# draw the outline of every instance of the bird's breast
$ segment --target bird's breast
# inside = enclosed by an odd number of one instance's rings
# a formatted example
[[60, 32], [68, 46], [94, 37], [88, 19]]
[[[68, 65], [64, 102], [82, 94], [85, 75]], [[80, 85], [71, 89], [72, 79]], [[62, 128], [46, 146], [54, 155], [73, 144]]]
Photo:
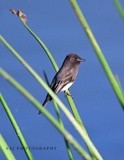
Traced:
[[71, 82], [69, 83], [63, 87], [61, 91], [65, 91], [70, 88], [70, 86], [75, 82]]

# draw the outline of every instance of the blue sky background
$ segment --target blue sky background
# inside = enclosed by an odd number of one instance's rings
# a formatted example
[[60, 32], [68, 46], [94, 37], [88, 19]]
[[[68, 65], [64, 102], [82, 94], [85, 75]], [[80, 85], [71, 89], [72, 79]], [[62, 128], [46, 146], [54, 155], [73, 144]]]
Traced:
[[[13, 0], [1, 0], [0, 9], [0, 32], [2, 35], [39, 74], [43, 77], [43, 70], [45, 70], [50, 80], [52, 80], [52, 78], [55, 73], [43, 50], [26, 30], [20, 22], [18, 18], [10, 13], [8, 9], [21, 9], [27, 16], [28, 20], [28, 24], [32, 29], [45, 43], [53, 54], [59, 66], [61, 66], [62, 61], [68, 53], [73, 52], [78, 54], [82, 57], [86, 59], [86, 63], [81, 64], [78, 77], [75, 83], [70, 90], [85, 125], [93, 142], [105, 160], [111, 160], [124, 159], [124, 114], [122, 109], [113, 92], [111, 87], [89, 42], [69, 2], [65, 0], [61, 1], [57, 0], [52, 1], [40, 0], [35, 1], [31, 0], [11, 1]], [[65, 148], [64, 142], [62, 137], [48, 121], [42, 116], [37, 116], [37, 110], [19, 93], [0, 76], [0, 90], [5, 97], [28, 143], [32, 147], [46, 147], [55, 146], [56, 150], [51, 151], [31, 149], [35, 160], [48, 159], [46, 160], [54, 159], [67, 160], [68, 158]], [[107, 60], [114, 74], [118, 74], [122, 87], [124, 88], [124, 29], [124, 21], [120, 18], [113, 1], [104, 0], [86, 1], [78, 0], [79, 4]], [[40, 86], [24, 68], [10, 53], [1, 43], [0, 45], [0, 56], [1, 58], [0, 65], [6, 70], [28, 90], [41, 102], [43, 102], [47, 92]], [[20, 145], [4, 111], [0, 103], [0, 131], [9, 145], [15, 149], [13, 153], [18, 160], [25, 160], [26, 158], [22, 150], [17, 149]], [[83, 146], [83, 143], [71, 124], [67, 120], [62, 112], [62, 117], [66, 127], [76, 138]], [[52, 102], [47, 105], [47, 109], [54, 115], [55, 115]], [[59, 95], [63, 102], [68, 105], [66, 99], [61, 92]], [[82, 160], [78, 153], [74, 152], [75, 159]], [[0, 159], [5, 160], [4, 156], [0, 151]], [[122, 4], [124, 7], [124, 2], [120, 1]]]

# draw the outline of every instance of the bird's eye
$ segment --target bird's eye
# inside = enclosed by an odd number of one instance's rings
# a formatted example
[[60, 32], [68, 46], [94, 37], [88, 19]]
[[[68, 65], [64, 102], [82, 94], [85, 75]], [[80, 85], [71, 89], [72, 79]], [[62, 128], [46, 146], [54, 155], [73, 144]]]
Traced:
[[77, 56], [76, 60], [77, 62], [79, 58]]
[[71, 61], [74, 62], [76, 60], [73, 58], [71, 58]]

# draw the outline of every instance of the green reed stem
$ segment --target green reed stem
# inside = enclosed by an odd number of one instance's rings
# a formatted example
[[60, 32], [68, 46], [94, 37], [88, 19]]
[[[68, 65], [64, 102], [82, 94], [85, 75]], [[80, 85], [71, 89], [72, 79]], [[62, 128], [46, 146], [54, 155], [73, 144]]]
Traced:
[[3, 96], [2, 95], [1, 93], [0, 96], [0, 100], [5, 110], [12, 125], [16, 133], [16, 134], [18, 137], [22, 146], [23, 147], [28, 159], [29, 160], [33, 160], [32, 154], [31, 153], [29, 149], [27, 148], [29, 148], [21, 131], [16, 121], [9, 108]]
[[114, 2], [119, 13], [122, 19], [124, 20], [124, 10], [121, 5], [119, 1], [120, 0], [114, 0]]
[[94, 36], [84, 16], [76, 0], [70, 0], [70, 2], [79, 20], [91, 43], [93, 48], [94, 48], [96, 55], [101, 64], [103, 69], [104, 69], [106, 76], [107, 76], [110, 83], [113, 89], [113, 90], [117, 97], [123, 109], [124, 109], [124, 95], [122, 91], [122, 87], [121, 89], [120, 86], [115, 78], [115, 77], [112, 72], [107, 62], [107, 61], [104, 56]]
[[0, 148], [4, 154], [7, 160], [16, 160], [15, 156], [13, 154], [10, 149], [8, 145], [4, 139], [1, 133], [0, 135]]

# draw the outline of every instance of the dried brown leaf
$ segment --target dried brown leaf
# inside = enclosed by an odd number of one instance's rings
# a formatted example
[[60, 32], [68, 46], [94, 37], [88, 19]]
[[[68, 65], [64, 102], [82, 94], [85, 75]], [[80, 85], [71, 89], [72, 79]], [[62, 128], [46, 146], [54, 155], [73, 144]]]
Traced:
[[24, 24], [25, 23], [27, 22], [27, 18], [26, 14], [25, 14], [20, 10], [18, 10], [10, 9], [11, 13], [14, 14], [15, 14], [19, 17], [20, 17]]

